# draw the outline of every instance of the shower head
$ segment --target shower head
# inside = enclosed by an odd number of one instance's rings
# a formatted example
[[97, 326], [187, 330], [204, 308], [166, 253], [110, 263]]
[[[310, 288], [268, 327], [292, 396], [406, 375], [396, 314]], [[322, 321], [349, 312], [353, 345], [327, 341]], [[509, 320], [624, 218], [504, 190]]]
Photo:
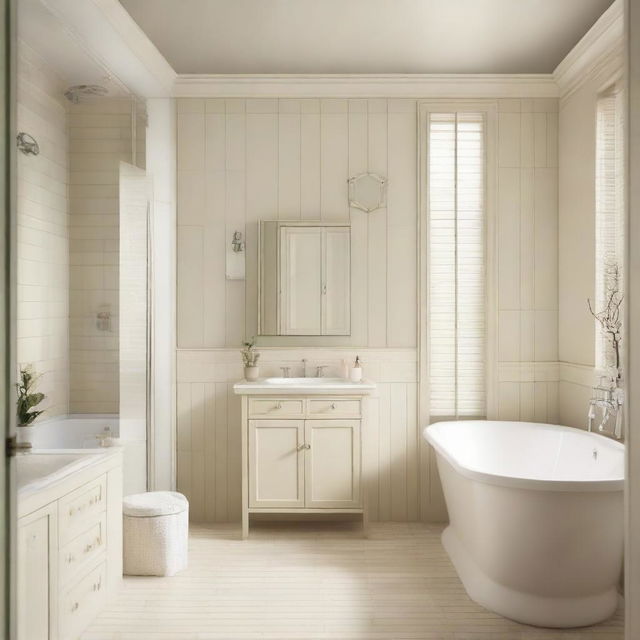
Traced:
[[98, 97], [107, 95], [108, 91], [106, 88], [99, 85], [89, 85], [83, 84], [81, 85], [75, 85], [68, 88], [64, 93], [64, 95], [71, 103], [76, 104], [80, 103], [83, 98]]

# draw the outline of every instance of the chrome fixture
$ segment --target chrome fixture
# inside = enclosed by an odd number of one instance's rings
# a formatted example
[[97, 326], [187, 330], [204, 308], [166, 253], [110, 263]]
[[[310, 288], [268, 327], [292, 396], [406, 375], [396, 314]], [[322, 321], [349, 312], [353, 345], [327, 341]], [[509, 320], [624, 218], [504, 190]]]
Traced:
[[285, 378], [289, 378], [290, 376], [290, 367], [288, 366], [281, 366], [280, 368], [282, 372], [282, 377]]
[[235, 231], [232, 238], [232, 248], [233, 252], [238, 253], [242, 252], [244, 250], [245, 244], [242, 238], [242, 232], [238, 231]]
[[302, 359], [302, 377], [307, 377], [307, 361], [306, 359]]
[[83, 98], [98, 97], [106, 96], [109, 92], [106, 88], [99, 85], [89, 84], [81, 84], [69, 87], [64, 93], [64, 95], [71, 103], [76, 104], [80, 103]]
[[98, 312], [96, 316], [96, 327], [99, 331], [110, 332], [112, 329], [111, 321], [112, 317], [111, 312], [107, 306], [103, 306]]
[[324, 371], [327, 367], [327, 365], [318, 365], [316, 369], [316, 377], [320, 378], [323, 377]]
[[593, 387], [593, 395], [589, 402], [588, 423], [588, 431], [592, 432], [597, 408], [601, 408], [601, 418], [598, 428], [598, 432], [604, 432], [607, 424], [611, 417], [615, 416], [615, 423], [613, 435], [617, 440], [622, 438], [624, 393], [622, 388], [618, 385], [619, 379], [613, 379], [602, 376], [597, 386]]
[[20, 151], [26, 155], [31, 155], [36, 156], [40, 154], [39, 146], [36, 140], [29, 134], [25, 132], [19, 132], [16, 137], [17, 147]]

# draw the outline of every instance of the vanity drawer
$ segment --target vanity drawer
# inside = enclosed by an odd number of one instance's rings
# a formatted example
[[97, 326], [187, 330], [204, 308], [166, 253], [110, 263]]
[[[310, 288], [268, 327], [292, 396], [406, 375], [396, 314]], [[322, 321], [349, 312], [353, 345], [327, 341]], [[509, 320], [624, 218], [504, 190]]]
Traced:
[[360, 417], [361, 413], [361, 404], [359, 400], [329, 399], [312, 399], [308, 400], [308, 417], [313, 418], [349, 417], [354, 418]]
[[82, 632], [104, 605], [106, 601], [106, 588], [107, 578], [106, 563], [103, 562], [79, 580], [61, 595], [59, 606], [59, 618], [60, 638], [65, 639], [75, 638]]
[[106, 475], [74, 491], [60, 499], [58, 510], [58, 527], [60, 544], [65, 544], [74, 538], [91, 524], [99, 520], [99, 516], [106, 508]]
[[67, 582], [93, 562], [106, 549], [106, 513], [103, 513], [98, 521], [91, 525], [79, 535], [61, 548], [59, 554], [59, 575], [60, 585]]
[[301, 417], [304, 413], [304, 401], [301, 399], [283, 399], [273, 398], [263, 399], [253, 398], [249, 400], [249, 416], [266, 418], [277, 417]]

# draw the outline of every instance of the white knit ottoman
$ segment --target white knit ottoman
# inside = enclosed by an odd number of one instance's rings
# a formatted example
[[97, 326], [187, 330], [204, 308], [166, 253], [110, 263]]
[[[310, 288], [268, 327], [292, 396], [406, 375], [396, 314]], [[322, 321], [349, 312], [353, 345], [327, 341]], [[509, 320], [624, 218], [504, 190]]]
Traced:
[[125, 575], [138, 575], [171, 576], [187, 567], [188, 549], [188, 501], [181, 493], [159, 491], [128, 495], [123, 500], [123, 548], [124, 564], [123, 571]]

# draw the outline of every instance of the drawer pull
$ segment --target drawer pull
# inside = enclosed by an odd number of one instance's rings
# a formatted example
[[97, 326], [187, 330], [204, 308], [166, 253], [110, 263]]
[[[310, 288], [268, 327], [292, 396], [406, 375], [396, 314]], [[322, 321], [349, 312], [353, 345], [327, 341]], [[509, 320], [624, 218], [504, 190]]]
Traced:
[[331, 410], [335, 410], [336, 409], [336, 405], [335, 403], [331, 403], [330, 408]]
[[298, 451], [310, 449], [312, 445], [308, 444], [305, 443], [300, 445], [297, 448]]
[[71, 612], [74, 612], [78, 610], [80, 605], [78, 601], [74, 602], [71, 608]]
[[101, 579], [99, 579], [97, 583], [94, 583], [93, 587], [93, 591], [99, 591], [101, 588]]
[[67, 564], [72, 564], [74, 561], [75, 563], [75, 558], [73, 554], [68, 554], [67, 559], [66, 557]]
[[277, 402], [275, 408], [277, 410], [283, 409], [282, 408], [282, 404], [281, 402]]

